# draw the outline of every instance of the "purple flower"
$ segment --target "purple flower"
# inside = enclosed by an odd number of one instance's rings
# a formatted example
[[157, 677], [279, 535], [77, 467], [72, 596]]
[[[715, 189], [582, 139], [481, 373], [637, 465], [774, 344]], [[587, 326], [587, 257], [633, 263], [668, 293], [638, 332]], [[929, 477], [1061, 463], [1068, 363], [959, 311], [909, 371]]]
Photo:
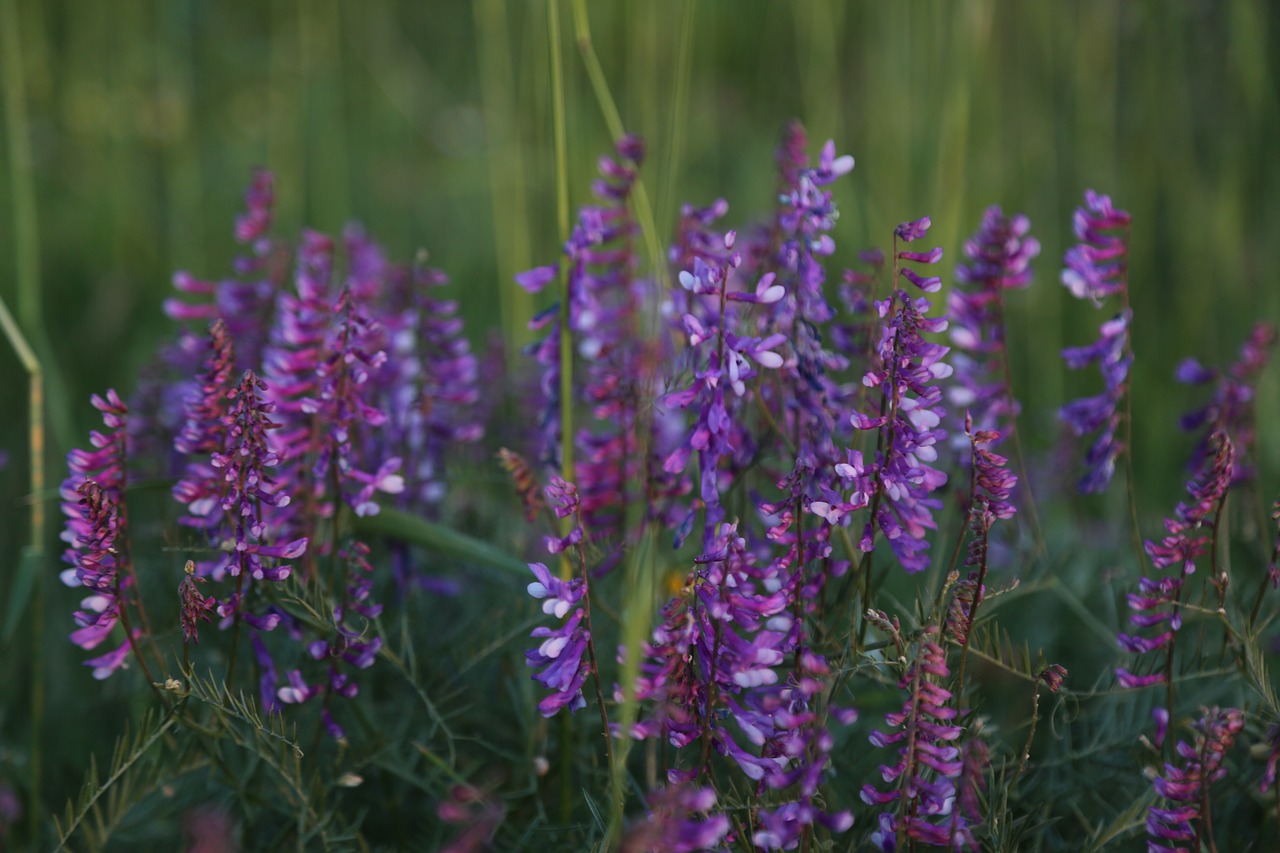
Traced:
[[962, 777], [966, 764], [956, 743], [963, 729], [952, 723], [958, 712], [948, 704], [953, 695], [941, 685], [949, 678], [945, 651], [937, 644], [938, 627], [927, 626], [920, 641], [916, 658], [900, 681], [899, 687], [909, 693], [902, 711], [885, 715], [892, 731], [887, 733], [876, 731], [870, 737], [871, 743], [880, 748], [902, 743], [898, 750], [899, 762], [881, 767], [882, 780], [893, 787], [883, 791], [870, 784], [864, 785], [861, 796], [864, 802], [875, 807], [899, 803], [879, 817], [879, 831], [872, 836], [882, 850], [895, 850], [897, 838], [908, 838], [939, 846], [950, 846], [959, 839], [961, 848], [978, 849], [971, 835], [954, 833], [949, 818], [956, 806], [956, 780]]
[[[91, 478], [79, 484], [81, 523], [78, 527], [73, 546], [76, 550], [74, 575], [78, 583], [90, 591], [74, 615], [78, 629], [70, 634], [71, 641], [85, 650], [95, 649], [104, 642], [118, 621], [128, 627], [126, 609], [134, 579], [122, 558], [127, 546], [115, 497]], [[141, 628], [130, 631], [126, 628], [126, 642], [110, 652], [85, 661], [84, 665], [93, 667], [93, 677], [100, 680], [108, 677], [124, 664], [134, 643], [141, 635]]]
[[457, 784], [450, 789], [448, 798], [438, 805], [437, 814], [445, 822], [460, 825], [463, 830], [448, 844], [437, 853], [483, 853], [492, 849], [492, 838], [505, 815], [506, 810], [500, 799], [466, 784]]
[[696, 296], [712, 300], [720, 309], [712, 316], [686, 313], [682, 319], [693, 359], [694, 375], [690, 385], [668, 393], [660, 401], [670, 408], [692, 410], [696, 421], [664, 461], [664, 470], [671, 475], [682, 472], [695, 450], [698, 454], [699, 495], [705, 508], [703, 546], [708, 550], [725, 515], [720, 501], [723, 488], [721, 465], [732, 460], [736, 436], [734, 416], [746, 391], [746, 383], [757, 375], [756, 366], [773, 369], [782, 365], [784, 359], [773, 349], [786, 341], [782, 334], [754, 337], [736, 334], [727, 327], [737, 316], [728, 310], [729, 276], [741, 263], [741, 256], [732, 251], [736, 235], [731, 231], [724, 237], [724, 248], [731, 253], [723, 265], [709, 265], [696, 257], [692, 269], [682, 271], [679, 279], [683, 288]]
[[[587, 527], [605, 539], [619, 532], [638, 441], [635, 435], [636, 384], [640, 381], [635, 343], [635, 323], [641, 292], [635, 277], [634, 236], [637, 230], [627, 204], [644, 152], [643, 142], [630, 135], [618, 141], [615, 157], [599, 158], [600, 178], [592, 185], [598, 203], [583, 207], [564, 247], [568, 332], [550, 310], [536, 318], [530, 328], [549, 326], [547, 337], [529, 349], [543, 369], [540, 382], [542, 400], [539, 420], [542, 460], [551, 467], [559, 467], [560, 419], [560, 335], [569, 334], [580, 362], [573, 371], [582, 396], [592, 407], [595, 423], [573, 437], [583, 456], [574, 470], [584, 498]], [[560, 266], [538, 267], [516, 276], [517, 284], [533, 293], [541, 290], [555, 278]]]
[[1241, 348], [1239, 359], [1224, 371], [1206, 368], [1194, 359], [1188, 359], [1181, 363], [1175, 373], [1178, 381], [1188, 384], [1214, 384], [1213, 395], [1208, 404], [1183, 416], [1181, 426], [1186, 431], [1205, 430], [1191, 459], [1192, 469], [1199, 468], [1205, 456], [1211, 453], [1210, 435], [1217, 430], [1226, 430], [1236, 448], [1237, 463], [1233, 477], [1235, 483], [1254, 477], [1254, 471], [1248, 460], [1256, 440], [1255, 385], [1259, 375], [1266, 365], [1277, 338], [1277, 328], [1273, 323], [1260, 322], [1255, 324]]
[[[847, 487], [852, 486], [855, 499], [846, 506], [860, 509], [865, 499], [872, 512], [864, 527], [859, 547], [864, 551], [873, 550], [875, 529], [881, 530], [904, 568], [913, 574], [929, 566], [926, 530], [936, 528], [931, 511], [941, 505], [928, 495], [946, 483], [946, 474], [931, 466], [937, 459], [937, 444], [947, 436], [942, 423], [942, 391], [937, 381], [951, 375], [951, 368], [942, 360], [949, 348], [926, 341], [922, 334], [945, 331], [946, 320], [926, 317], [931, 303], [924, 297], [912, 298], [902, 289], [875, 305], [883, 323], [877, 350], [879, 366], [864, 375], [864, 386], [879, 390], [882, 400], [876, 416], [855, 412], [850, 421], [856, 430], [878, 430], [876, 462], [869, 464], [854, 452], [835, 470]], [[915, 239], [923, 235], [929, 225], [927, 218], [900, 226], [897, 233]], [[894, 252], [897, 259], [916, 262], [914, 253]]]
[[1027, 287], [1031, 279], [1030, 261], [1040, 252], [1039, 242], [1028, 234], [1030, 223], [1024, 215], [1006, 217], [997, 205], [985, 210], [980, 228], [964, 246], [968, 261], [956, 267], [956, 286], [948, 296], [948, 314], [953, 352], [954, 382], [948, 390], [948, 399], [957, 412], [967, 410], [980, 430], [995, 430], [1005, 438], [1015, 426], [1019, 406], [1007, 382], [1007, 351], [1004, 314], [1004, 294], [1007, 289]]
[[124, 664], [135, 641], [143, 635], [140, 627], [129, 628], [127, 609], [130, 605], [142, 613], [129, 556], [129, 530], [124, 498], [127, 476], [128, 409], [113, 389], [103, 397], [94, 394], [90, 401], [102, 414], [107, 433], [93, 431], [90, 435], [92, 450], [75, 449], [67, 454], [69, 473], [59, 489], [66, 522], [61, 538], [68, 544], [62, 558], [73, 567], [61, 573], [60, 578], [65, 585], [89, 590], [74, 618], [78, 628], [69, 635], [73, 643], [88, 651], [102, 645], [119, 621], [126, 627], [126, 642], [110, 652], [86, 661], [96, 679], [105, 679]]
[[1128, 213], [1113, 207], [1110, 197], [1087, 190], [1085, 194], [1085, 206], [1076, 210], [1073, 222], [1075, 233], [1080, 242], [1065, 253], [1062, 282], [1077, 299], [1090, 299], [1097, 305], [1108, 296], [1124, 293], [1127, 287], [1128, 235], [1131, 219]]
[[228, 549], [210, 571], [217, 580], [225, 572], [234, 577], [245, 573], [256, 580], [280, 581], [289, 576], [291, 568], [276, 561], [298, 558], [307, 548], [306, 537], [279, 544], [268, 544], [272, 533], [262, 509], [288, 506], [291, 496], [279, 488], [269, 470], [279, 465], [279, 457], [268, 445], [267, 433], [278, 425], [269, 418], [274, 406], [262, 398], [266, 385], [251, 371], [246, 371], [238, 386], [224, 392], [221, 412], [209, 429], [222, 431], [222, 446], [209, 452], [207, 462], [195, 459], [185, 478], [174, 487], [174, 498], [188, 507], [184, 522], [205, 529], [214, 547]]
[[723, 850], [722, 844], [731, 827], [729, 818], [723, 814], [712, 813], [718, 802], [713, 788], [695, 786], [686, 782], [666, 786], [649, 793], [645, 817], [628, 827], [621, 842], [620, 853], [690, 853]]
[[1123, 308], [1117, 316], [1101, 326], [1099, 340], [1093, 345], [1064, 349], [1062, 355], [1071, 369], [1078, 369], [1097, 362], [1103, 377], [1105, 390], [1101, 394], [1076, 400], [1062, 407], [1059, 416], [1077, 436], [1100, 432], [1085, 457], [1087, 471], [1078, 484], [1083, 493], [1099, 493], [1106, 490], [1113, 475], [1116, 461], [1125, 448], [1117, 433], [1123, 415], [1121, 403], [1128, 391], [1128, 378], [1133, 359], [1129, 331], [1132, 318], [1127, 296], [1129, 214], [1113, 208], [1109, 197], [1097, 195], [1091, 190], [1086, 193], [1086, 206], [1075, 211], [1075, 231], [1081, 242], [1066, 253], [1062, 281], [1076, 298], [1088, 298], [1097, 306], [1106, 297], [1117, 294], [1123, 297]]
[[528, 565], [536, 580], [527, 586], [531, 597], [543, 600], [542, 611], [559, 619], [569, 616], [568, 620], [555, 629], [541, 626], [532, 630], [531, 637], [544, 638], [537, 648], [526, 652], [526, 664], [540, 671], [532, 677], [553, 691], [537, 706], [544, 717], [550, 717], [567, 705], [572, 712], [586, 705], [581, 689], [589, 672], [589, 663], [585, 656], [589, 635], [582, 623], [585, 612], [578, 605], [586, 594], [586, 586], [581, 578], [563, 581], [553, 576], [543, 563], [533, 563]]
[[[1200, 849], [1206, 828], [1210, 825], [1208, 788], [1212, 783], [1228, 775], [1224, 765], [1227, 751], [1232, 747], [1245, 722], [1244, 713], [1238, 709], [1202, 709], [1201, 716], [1193, 725], [1197, 735], [1191, 744], [1179, 740], [1176, 750], [1179, 764], [1166, 763], [1163, 774], [1155, 776], [1153, 786], [1157, 795], [1169, 802], [1167, 806], [1151, 806], [1147, 816], [1148, 849], [1154, 853], [1175, 853], [1179, 850]], [[1193, 847], [1163, 843], [1170, 842], [1194, 842]]]
[[[64, 560], [73, 566], [79, 566], [78, 551], [84, 543], [101, 534], [83, 515], [80, 486], [91, 479], [113, 504], [122, 504], [127, 477], [126, 461], [129, 409], [114, 390], [108, 390], [105, 397], [92, 395], [91, 404], [101, 412], [108, 433], [94, 431], [90, 433], [91, 450], [72, 449], [67, 455], [68, 475], [60, 486], [61, 507], [66, 520], [61, 538], [69, 546], [64, 552]], [[62, 573], [62, 581], [70, 586], [81, 585], [74, 569]], [[119, 523], [128, 523], [122, 517]]]
[[[1214, 454], [1196, 479], [1188, 483], [1189, 502], [1179, 503], [1172, 518], [1166, 519], [1165, 527], [1169, 534], [1158, 542], [1146, 541], [1145, 549], [1156, 569], [1172, 569], [1178, 573], [1155, 580], [1144, 577], [1140, 579], [1138, 592], [1127, 595], [1131, 624], [1143, 633], [1117, 634], [1117, 640], [1123, 649], [1137, 655], [1145, 655], [1166, 648], [1171, 656], [1176, 635], [1182, 624], [1180, 609], [1181, 592], [1188, 576], [1196, 572], [1196, 561], [1208, 552], [1215, 537], [1217, 517], [1231, 481], [1234, 453], [1233, 446], [1224, 433], [1218, 432], [1213, 438]], [[1165, 672], [1157, 671], [1145, 676], [1135, 674], [1125, 668], [1117, 668], [1115, 675], [1123, 688], [1140, 688], [1167, 681]]]

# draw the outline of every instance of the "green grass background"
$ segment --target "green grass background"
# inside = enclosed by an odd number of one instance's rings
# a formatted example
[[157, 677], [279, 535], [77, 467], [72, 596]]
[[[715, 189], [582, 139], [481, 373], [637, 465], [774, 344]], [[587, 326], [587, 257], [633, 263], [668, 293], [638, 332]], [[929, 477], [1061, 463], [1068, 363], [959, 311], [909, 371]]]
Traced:
[[[696, 3], [686, 19], [683, 3], [591, 4], [593, 38], [626, 126], [649, 140], [648, 184], [664, 231], [681, 203], [727, 196], [739, 222], [763, 215], [770, 205], [772, 149], [782, 123], [798, 116], [816, 143], [831, 136], [859, 165], [838, 190], [840, 260], [885, 239], [895, 222], [929, 213], [951, 265], [985, 205], [1027, 212], [1044, 246], [1033, 291], [1014, 300], [1014, 346], [1025, 354], [1016, 381], [1032, 400], [1034, 434], [1053, 437], [1051, 404], [1080, 389], [1061, 370], [1057, 348], [1087, 339], [1100, 316], [1072, 304], [1056, 280], [1062, 250], [1070, 241], [1070, 214], [1086, 186], [1108, 192], [1135, 215], [1133, 256], [1139, 473], [1158, 478], [1167, 467], [1157, 453], [1180, 401], [1170, 399], [1169, 369], [1184, 354], [1225, 360], [1255, 317], [1280, 315], [1275, 234], [1280, 230], [1278, 14], [1267, 2], [895, 3]], [[545, 4], [491, 0], [472, 3], [167, 2], [103, 4], [4, 0], [5, 24], [19, 35], [25, 111], [3, 128], [7, 155], [15, 133], [26, 133], [32, 153], [29, 175], [0, 174], [0, 290], [12, 308], [17, 301], [14, 262], [22, 251], [36, 252], [49, 360], [66, 387], [53, 403], [76, 427], [53, 438], [79, 441], [90, 418], [86, 394], [130, 381], [168, 327], [159, 309], [175, 268], [210, 277], [225, 274], [234, 251], [229, 229], [252, 165], [276, 171], [281, 233], [304, 225], [332, 231], [359, 219], [401, 259], [424, 247], [453, 278], [475, 337], [500, 323], [493, 306], [504, 300], [518, 317], [509, 273], [555, 255], [554, 185]], [[607, 132], [575, 52], [568, 8], [564, 10], [571, 203], [587, 201], [596, 156], [609, 147]], [[33, 184], [37, 246], [15, 245], [14, 199], [23, 179]], [[5, 412], [21, 413], [25, 392], [16, 360], [1, 354]], [[5, 417], [4, 444], [20, 469], [24, 442], [18, 417]], [[686, 26], [693, 28], [682, 100], [679, 46]]]
[[[1073, 301], [1056, 280], [1073, 210], [1087, 186], [1106, 192], [1134, 215], [1131, 288], [1135, 317], [1135, 465], [1144, 507], [1167, 512], [1179, 500], [1189, 440], [1177, 433], [1175, 418], [1199, 398], [1172, 382], [1172, 368], [1186, 354], [1226, 363], [1256, 318], [1280, 319], [1280, 9], [1264, 0], [1217, 2], [753, 2], [651, 0], [590, 4], [592, 36], [625, 126], [650, 142], [644, 178], [664, 235], [682, 203], [728, 198], [733, 222], [765, 216], [772, 202], [774, 144], [787, 119], [801, 118], [816, 145], [830, 136], [858, 165], [838, 186], [837, 262], [850, 262], [858, 249], [886, 242], [896, 222], [930, 214], [949, 279], [962, 242], [989, 203], [1028, 213], [1043, 247], [1032, 290], [1011, 297], [1010, 332], [1028, 446], [1043, 451], [1059, 437], [1054, 411], [1066, 398], [1097, 389], [1097, 376], [1070, 377], [1057, 356], [1061, 346], [1090, 341], [1104, 315]], [[521, 0], [416, 3], [270, 2], [0, 0], [4, 119], [0, 143], [0, 293], [40, 352], [49, 382], [48, 477], [56, 484], [67, 447], [82, 444], [95, 419], [87, 395], [113, 386], [125, 393], [170, 327], [159, 309], [176, 268], [209, 278], [226, 274], [236, 248], [229, 234], [252, 166], [265, 165], [277, 173], [278, 233], [291, 236], [303, 225], [333, 232], [354, 218], [402, 260], [424, 247], [451, 276], [473, 340], [497, 329], [520, 344], [531, 303], [509, 283], [514, 271], [555, 258], [557, 234], [546, 4]], [[11, 593], [30, 508], [26, 378], [14, 353], [0, 347], [0, 447], [9, 457], [0, 477], [0, 592]], [[562, 8], [571, 204], [588, 201], [595, 160], [611, 140], [577, 52], [568, 3]], [[1280, 459], [1276, 382], [1259, 394], [1263, 488], [1273, 490]], [[23, 684], [30, 631], [23, 628], [6, 651], [8, 684]], [[69, 593], [51, 588], [49, 635], [69, 627]], [[48, 667], [84, 677], [65, 641], [48, 649]], [[1105, 500], [1081, 504], [1095, 514], [1109, 507]], [[15, 700], [0, 727], [25, 709]]]

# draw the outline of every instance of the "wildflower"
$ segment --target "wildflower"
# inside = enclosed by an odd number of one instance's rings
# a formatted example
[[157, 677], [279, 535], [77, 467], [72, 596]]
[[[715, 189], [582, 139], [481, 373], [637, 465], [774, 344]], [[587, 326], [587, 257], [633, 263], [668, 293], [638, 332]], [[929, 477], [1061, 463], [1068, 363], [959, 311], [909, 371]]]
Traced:
[[[723, 265], [711, 266], [696, 258], [692, 270], [683, 270], [679, 277], [681, 286], [690, 293], [715, 299], [720, 307], [718, 320], [705, 322], [693, 313], [684, 314], [683, 326], [698, 363], [694, 377], [688, 386], [667, 394], [662, 400], [667, 406], [694, 411], [695, 422], [678, 446], [667, 456], [663, 468], [672, 475], [683, 470], [694, 450], [698, 450], [699, 494], [704, 506], [704, 547], [709, 549], [724, 515], [721, 503], [721, 462], [731, 459], [735, 420], [731, 413], [738, 409], [738, 401], [746, 392], [746, 382], [756, 376], [755, 364], [768, 369], [780, 367], [784, 359], [772, 349], [786, 341], [783, 335], [775, 334], [764, 337], [739, 336], [726, 327], [732, 317], [727, 311], [729, 274], [741, 264], [741, 256], [733, 252]], [[730, 231], [724, 238], [724, 249], [732, 250], [737, 235]]]
[[1211, 824], [1209, 813], [1210, 803], [1208, 787], [1228, 775], [1224, 765], [1227, 751], [1232, 747], [1245, 722], [1244, 714], [1239, 709], [1202, 709], [1201, 716], [1194, 725], [1196, 736], [1191, 744], [1179, 740], [1176, 750], [1180, 765], [1166, 763], [1162, 774], [1156, 776], [1153, 783], [1156, 794], [1168, 802], [1168, 806], [1151, 806], [1147, 816], [1148, 849], [1154, 853], [1171, 853], [1188, 847], [1163, 842], [1194, 842], [1192, 849], [1200, 849], [1207, 829]]
[[916, 656], [898, 684], [909, 693], [902, 710], [885, 716], [893, 730], [889, 733], [877, 731], [870, 736], [871, 743], [880, 748], [899, 743], [903, 744], [898, 750], [900, 759], [894, 766], [882, 765], [882, 779], [894, 787], [884, 792], [870, 784], [864, 785], [861, 796], [864, 802], [874, 806], [898, 803], [897, 807], [880, 815], [878, 830], [872, 838], [885, 851], [897, 849], [897, 841], [907, 838], [939, 846], [961, 846], [978, 849], [973, 837], [962, 831], [958, 833], [947, 819], [956, 807], [956, 780], [964, 773], [965, 764], [955, 743], [963, 730], [952, 722], [958, 712], [947, 704], [953, 695], [941, 685], [949, 676], [945, 653], [937, 641], [937, 626], [926, 626]]
[[187, 505], [190, 519], [211, 533], [216, 548], [227, 542], [229, 549], [213, 572], [216, 579], [224, 571], [234, 577], [244, 572], [257, 580], [281, 581], [290, 574], [289, 566], [275, 565], [274, 560], [295, 559], [305, 551], [308, 540], [301, 538], [277, 545], [268, 544], [269, 530], [262, 512], [262, 507], [284, 507], [290, 503], [290, 495], [278, 489], [269, 471], [280, 463], [278, 455], [268, 447], [267, 434], [277, 426], [269, 417], [274, 407], [261, 396], [267, 386], [251, 371], [246, 371], [237, 387], [226, 392], [221, 420], [225, 430], [222, 448], [209, 452], [208, 469], [200, 467], [174, 487], [175, 499]]
[[1097, 306], [1106, 297], [1118, 294], [1123, 297], [1123, 308], [1115, 318], [1101, 325], [1099, 341], [1089, 346], [1066, 348], [1062, 354], [1069, 367], [1076, 370], [1097, 362], [1103, 377], [1105, 390], [1101, 394], [1076, 400], [1062, 407], [1059, 416], [1077, 436], [1099, 432], [1086, 454], [1086, 473], [1079, 482], [1080, 491], [1091, 494], [1105, 491], [1113, 475], [1116, 461], [1125, 448], [1117, 433], [1122, 417], [1121, 404], [1128, 390], [1128, 378], [1133, 359], [1129, 331], [1132, 318], [1127, 295], [1129, 214], [1113, 207], [1109, 197], [1098, 195], [1091, 190], [1085, 196], [1086, 205], [1075, 212], [1075, 232], [1081, 242], [1066, 253], [1062, 281], [1076, 298], [1088, 298]]
[[1006, 438], [1015, 425], [1019, 405], [1007, 383], [1007, 351], [1004, 314], [1004, 294], [1007, 289], [1026, 288], [1031, 280], [1030, 262], [1040, 251], [1039, 241], [1027, 235], [1031, 224], [1024, 215], [1005, 216], [997, 205], [985, 210], [980, 228], [965, 244], [964, 251], [969, 261], [956, 266], [957, 287], [949, 293], [948, 314], [953, 348], [954, 383], [948, 390], [948, 399], [957, 411], [968, 411], [979, 429], [994, 431]]
[[[256, 169], [245, 194], [246, 211], [235, 220], [234, 238], [249, 249], [250, 254], [236, 259], [234, 265], [235, 277], [214, 282], [201, 280], [183, 270], [174, 274], [173, 283], [176, 290], [185, 295], [208, 298], [213, 301], [188, 303], [176, 298], [166, 299], [163, 311], [172, 319], [182, 321], [196, 320], [206, 325], [221, 319], [227, 326], [230, 336], [236, 341], [238, 358], [235, 367], [239, 370], [258, 368], [274, 307], [274, 301], [278, 284], [272, 258], [276, 245], [269, 235], [274, 203], [273, 176], [268, 170]], [[184, 340], [180, 337], [178, 349], [184, 348]]]
[[1205, 428], [1205, 435], [1199, 440], [1191, 461], [1192, 469], [1198, 468], [1211, 452], [1210, 437], [1214, 431], [1226, 430], [1236, 448], [1237, 463], [1232, 482], [1242, 482], [1255, 476], [1249, 460], [1256, 437], [1256, 418], [1254, 408], [1255, 386], [1259, 375], [1266, 366], [1277, 338], [1277, 328], [1273, 323], [1261, 322], [1255, 324], [1241, 348], [1239, 359], [1224, 371], [1205, 367], [1193, 358], [1185, 359], [1176, 370], [1177, 381], [1187, 384], [1214, 384], [1213, 396], [1206, 405], [1183, 416], [1180, 426], [1187, 431]]
[[[82, 510], [80, 486], [91, 479], [113, 504], [121, 505], [127, 480], [126, 459], [129, 409], [113, 389], [104, 396], [92, 395], [91, 404], [101, 412], [107, 432], [90, 432], [91, 450], [72, 449], [67, 456], [69, 472], [60, 489], [62, 511], [66, 518], [62, 539], [69, 546], [64, 552], [64, 560], [73, 566], [79, 566], [78, 551], [89, 538], [99, 535]], [[62, 581], [70, 586], [81, 585], [75, 569], [62, 572]], [[115, 523], [127, 525], [127, 519], [119, 516]], [[125, 535], [120, 540], [128, 541]]]
[[[1173, 569], [1178, 574], [1157, 579], [1140, 578], [1138, 592], [1129, 594], [1130, 622], [1146, 633], [1120, 634], [1116, 638], [1123, 649], [1135, 654], [1147, 654], [1167, 647], [1171, 656], [1176, 635], [1182, 624], [1180, 609], [1181, 593], [1187, 578], [1196, 571], [1196, 561], [1208, 551], [1216, 535], [1216, 520], [1231, 481], [1234, 456], [1234, 446], [1224, 433], [1216, 433], [1213, 440], [1214, 456], [1187, 486], [1191, 501], [1178, 504], [1173, 517], [1164, 521], [1169, 535], [1158, 541], [1147, 541], [1144, 547], [1156, 569]], [[1163, 671], [1139, 677], [1126, 668], [1116, 668], [1117, 678], [1122, 687], [1137, 688], [1165, 682], [1167, 677]]]
[[[937, 528], [931, 512], [941, 504], [928, 495], [946, 483], [946, 474], [930, 465], [938, 459], [936, 445], [947, 436], [941, 425], [942, 391], [936, 381], [951, 375], [951, 368], [942, 360], [949, 348], [926, 341], [922, 334], [942, 332], [947, 326], [946, 320], [926, 317], [931, 304], [925, 297], [912, 298], [902, 288], [876, 306], [883, 323], [877, 350], [880, 366], [864, 375], [863, 384], [880, 392], [884, 401], [877, 416], [855, 412], [850, 421], [856, 430], [879, 430], [875, 463], [866, 463], [855, 453], [835, 469], [845, 484], [854, 486], [855, 495], [866, 494], [872, 510], [858, 546], [864, 551], [873, 550], [875, 528], [882, 530], [894, 553], [908, 572], [919, 572], [928, 566], [926, 530]], [[927, 217], [898, 226], [895, 237], [911, 241], [925, 234], [930, 224]], [[903, 250], [894, 254], [898, 260], [932, 264], [941, 256], [940, 249], [922, 253]], [[906, 277], [926, 290], [936, 290], [941, 281], [912, 274]], [[896, 271], [906, 276], [907, 269], [900, 266]]]
[[542, 601], [543, 612], [560, 620], [569, 615], [568, 621], [554, 629], [543, 626], [534, 629], [530, 636], [544, 639], [536, 649], [526, 652], [526, 665], [541, 670], [532, 677], [554, 692], [539, 702], [539, 709], [545, 718], [568, 706], [572, 712], [586, 705], [582, 691], [589, 669], [585, 654], [590, 634], [582, 624], [584, 612], [578, 605], [586, 594], [585, 582], [580, 578], [564, 581], [553, 576], [543, 563], [530, 563], [529, 567], [536, 580], [528, 585], [529, 595]]
[[730, 820], [726, 815], [713, 812], [717, 804], [717, 797], [713, 788], [697, 787], [687, 782], [665, 786], [648, 794], [645, 818], [631, 825], [624, 834], [620, 848], [621, 853], [689, 853], [719, 850], [731, 828]]
[[122, 560], [123, 538], [116, 498], [92, 479], [81, 482], [77, 489], [80, 499], [82, 525], [77, 526], [75, 579], [90, 592], [74, 615], [79, 628], [70, 635], [71, 642], [86, 650], [95, 649], [105, 641], [119, 621], [125, 626], [126, 642], [112, 651], [85, 661], [85, 665], [93, 667], [93, 677], [99, 680], [107, 678], [125, 663], [134, 643], [141, 635], [141, 628], [130, 629], [126, 608], [133, 580]]

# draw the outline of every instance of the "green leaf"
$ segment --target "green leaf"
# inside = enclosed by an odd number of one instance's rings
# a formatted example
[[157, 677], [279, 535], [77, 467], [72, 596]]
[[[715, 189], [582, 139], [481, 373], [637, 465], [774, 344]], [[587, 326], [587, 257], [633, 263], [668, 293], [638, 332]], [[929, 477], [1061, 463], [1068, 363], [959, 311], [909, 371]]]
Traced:
[[355, 530], [363, 535], [378, 535], [400, 540], [466, 561], [518, 574], [523, 577], [528, 575], [528, 568], [525, 562], [510, 554], [485, 542], [447, 527], [400, 510], [383, 507], [378, 515], [354, 518]]
[[34, 582], [42, 560], [42, 554], [32, 547], [28, 546], [23, 548], [16, 572], [8, 591], [8, 598], [2, 634], [0, 636], [6, 643], [10, 640], [28, 606], [34, 586]]

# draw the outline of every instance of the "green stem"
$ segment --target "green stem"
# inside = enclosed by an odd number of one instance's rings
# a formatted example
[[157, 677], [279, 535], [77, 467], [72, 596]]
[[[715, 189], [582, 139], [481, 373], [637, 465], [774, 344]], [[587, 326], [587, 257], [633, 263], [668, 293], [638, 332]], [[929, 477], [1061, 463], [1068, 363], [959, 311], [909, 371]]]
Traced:
[[[1025, 506], [1038, 553], [1042, 558], [1047, 556], [1047, 549], [1034, 495], [1023, 455], [1020, 438], [1020, 431], [1017, 426], [1015, 414], [1009, 428], [1015, 462], [1019, 474]], [[1003, 375], [1006, 404], [1010, 412], [1017, 413], [1013, 391], [1012, 379], [1007, 340], [1007, 326], [1005, 318], [1003, 292], [1005, 282], [1001, 278], [999, 296], [996, 302], [1000, 340], [1000, 358]]]
[[521, 288], [512, 286], [514, 275], [529, 266], [530, 252], [523, 161], [519, 146], [514, 142], [510, 119], [516, 112], [511, 88], [513, 79], [509, 45], [510, 40], [505, 0], [478, 0], [473, 5], [477, 36], [479, 76], [487, 135], [490, 141], [488, 164], [491, 203], [500, 294], [499, 306], [507, 346], [505, 352], [508, 368], [514, 368], [521, 359], [518, 342], [527, 338], [529, 320], [532, 316], [532, 296]]
[[[587, 74], [611, 136], [619, 141], [625, 134], [625, 129], [591, 39], [586, 0], [573, 0], [573, 10], [575, 37], [586, 68]], [[644, 184], [637, 176], [632, 189], [632, 196], [635, 202], [637, 220], [650, 256], [652, 268], [660, 287], [665, 283], [666, 267], [665, 258], [658, 235], [653, 213]]]
[[[42, 499], [46, 459], [44, 423], [44, 375], [39, 357], [0, 298], [0, 326], [28, 376], [29, 402], [29, 460], [32, 501], [28, 568], [34, 569], [30, 630], [36, 639], [31, 650], [30, 720], [30, 752], [29, 843], [38, 846], [45, 821], [42, 809], [42, 750], [45, 690], [44, 633], [45, 588], [43, 573], [45, 509]], [[4, 103], [14, 235], [13, 250], [16, 274], [19, 317], [38, 346], [43, 342], [39, 292], [39, 244], [30, 138], [25, 100], [25, 82], [21, 49], [20, 24], [16, 0], [1, 0], [0, 5], [0, 51], [3, 61]]]
[[[569, 213], [567, 135], [565, 112], [565, 91], [558, 0], [548, 0], [548, 24], [553, 114], [553, 130], [556, 167], [557, 229], [562, 242], [569, 236]], [[561, 296], [559, 316], [560, 404], [561, 434], [561, 477], [570, 482], [575, 482], [573, 426], [573, 339], [570, 325], [571, 313], [570, 272], [563, 261], [560, 265]], [[566, 578], [572, 570], [565, 559], [562, 563], [562, 573]]]

